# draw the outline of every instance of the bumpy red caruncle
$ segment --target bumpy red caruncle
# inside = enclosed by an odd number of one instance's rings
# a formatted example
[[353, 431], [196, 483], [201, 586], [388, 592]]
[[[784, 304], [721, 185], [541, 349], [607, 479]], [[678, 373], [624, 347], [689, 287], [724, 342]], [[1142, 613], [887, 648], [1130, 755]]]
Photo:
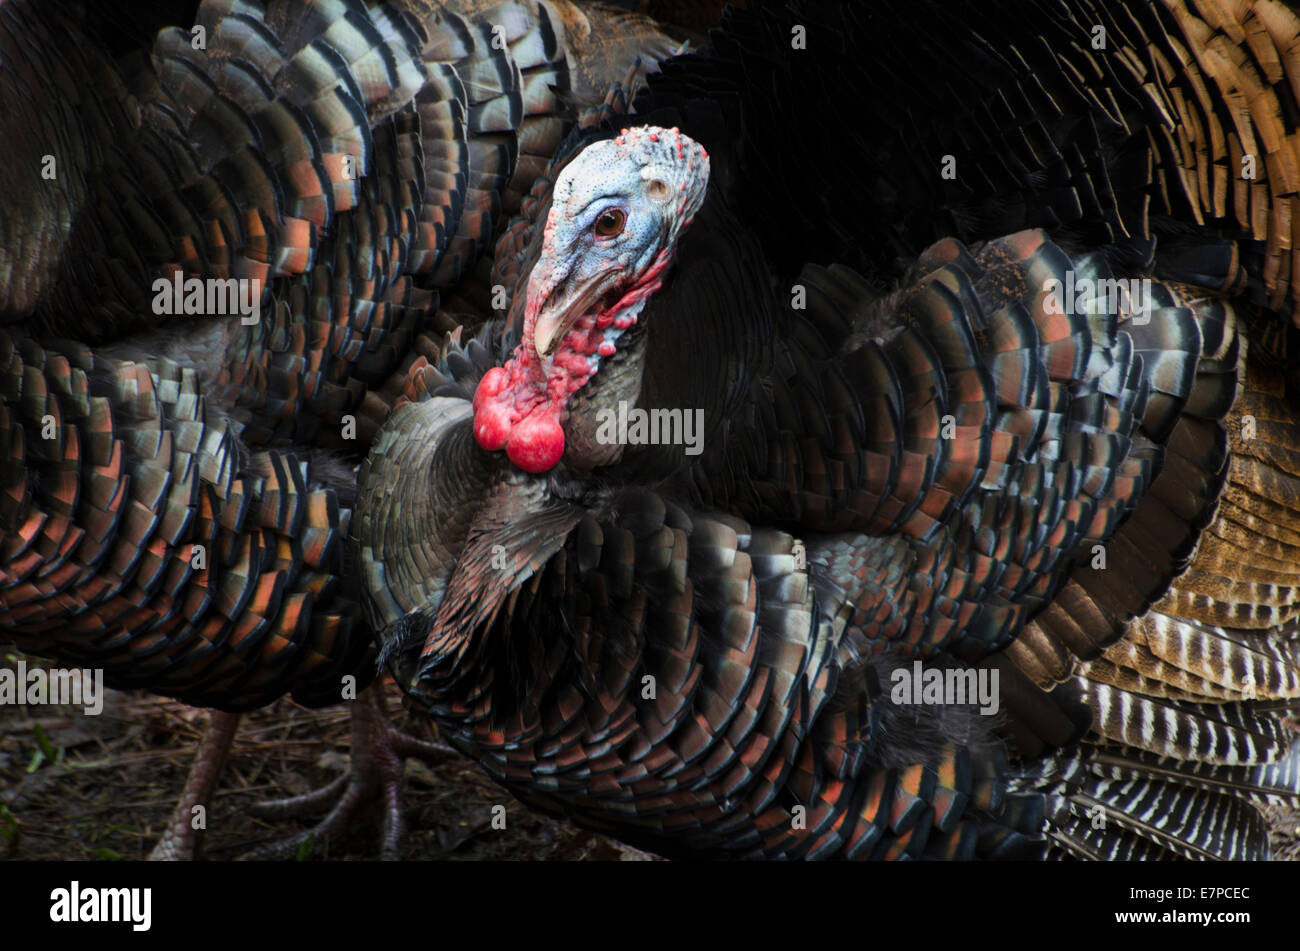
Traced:
[[523, 340], [505, 366], [490, 369], [479, 382], [473, 401], [475, 438], [484, 449], [494, 451], [504, 448], [511, 462], [525, 471], [537, 473], [549, 470], [563, 458], [565, 443], [562, 423], [568, 398], [588, 382], [598, 365], [598, 358], [612, 356], [616, 347], [608, 336], [610, 327], [620, 333], [638, 322], [635, 313], [627, 313], [659, 289], [673, 254], [667, 249], [661, 251], [641, 279], [609, 309], [577, 318], [563, 338], [547, 368], [534, 349], [534, 336], [538, 307], [531, 298], [526, 311]]

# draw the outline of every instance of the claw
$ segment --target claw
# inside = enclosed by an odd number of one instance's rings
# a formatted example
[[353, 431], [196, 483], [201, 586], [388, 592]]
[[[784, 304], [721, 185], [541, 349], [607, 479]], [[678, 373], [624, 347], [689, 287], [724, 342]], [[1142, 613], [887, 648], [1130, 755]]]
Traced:
[[352, 758], [348, 773], [341, 775], [320, 789], [302, 795], [258, 804], [249, 810], [260, 817], [278, 819], [315, 814], [337, 798], [330, 812], [313, 828], [280, 841], [268, 843], [241, 855], [240, 860], [293, 859], [306, 842], [317, 844], [341, 839], [363, 820], [367, 809], [376, 798], [382, 799], [383, 815], [380, 859], [397, 860], [405, 829], [401, 803], [405, 759], [416, 758], [433, 764], [458, 755], [452, 747], [411, 736], [391, 726], [382, 683], [364, 690], [352, 707]]

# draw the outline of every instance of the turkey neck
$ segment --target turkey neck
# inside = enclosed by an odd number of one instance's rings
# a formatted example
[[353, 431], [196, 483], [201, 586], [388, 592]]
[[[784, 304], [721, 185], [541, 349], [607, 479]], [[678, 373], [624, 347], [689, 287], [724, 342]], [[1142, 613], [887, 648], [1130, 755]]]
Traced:
[[584, 473], [616, 463], [623, 457], [625, 447], [617, 442], [602, 441], [600, 437], [601, 421], [611, 412], [616, 419], [621, 405], [634, 407], [639, 401], [644, 376], [648, 329], [643, 321], [626, 330], [616, 352], [604, 361], [598, 374], [571, 398], [568, 405], [568, 418], [565, 426], [566, 444], [565, 463], [576, 472]]

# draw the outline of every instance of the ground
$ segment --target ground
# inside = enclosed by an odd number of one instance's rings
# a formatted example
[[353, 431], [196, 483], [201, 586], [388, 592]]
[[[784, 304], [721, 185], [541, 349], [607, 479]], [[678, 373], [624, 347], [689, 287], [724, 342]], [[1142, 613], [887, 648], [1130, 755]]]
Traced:
[[[101, 716], [85, 716], [79, 708], [0, 706], [0, 857], [19, 860], [142, 859], [151, 850], [183, 787], [207, 712], [149, 694], [109, 692]], [[402, 857], [412, 859], [635, 860], [650, 856], [566, 823], [553, 821], [517, 803], [467, 759], [449, 753], [446, 762], [429, 767], [419, 762], [407, 763], [405, 804], [408, 829]], [[203, 858], [229, 860], [263, 844], [311, 827], [312, 820], [263, 822], [248, 815], [248, 804], [302, 793], [323, 785], [347, 768], [350, 733], [348, 712], [340, 707], [313, 711], [286, 700], [243, 717], [218, 792], [209, 810]], [[378, 853], [378, 820], [358, 829], [343, 843], [318, 844], [311, 858], [332, 860], [373, 859]], [[397, 723], [414, 734], [433, 739], [429, 724], [409, 718], [400, 708], [396, 688], [389, 684], [389, 706]], [[492, 806], [506, 806], [506, 829], [492, 829]]]
[[[101, 716], [85, 716], [79, 708], [0, 706], [0, 857], [19, 860], [143, 859], [154, 844], [182, 789], [207, 712], [141, 692], [109, 692]], [[518, 804], [468, 760], [450, 754], [442, 764], [407, 763], [405, 804], [408, 829], [402, 857], [409, 859], [646, 860], [652, 856], [562, 822], [553, 821]], [[284, 700], [243, 717], [217, 794], [210, 807], [202, 857], [229, 860], [263, 844], [311, 827], [311, 820], [265, 822], [247, 814], [248, 804], [303, 793], [323, 785], [348, 767], [349, 713], [341, 707], [313, 711]], [[359, 828], [345, 842], [319, 843], [309, 858], [326, 860], [373, 859], [378, 851], [378, 820]], [[1277, 857], [1300, 860], [1300, 811], [1273, 809], [1269, 815]], [[396, 688], [389, 684], [389, 706], [398, 725], [418, 736], [434, 739], [430, 723], [411, 718], [400, 708]], [[506, 829], [492, 829], [492, 806], [506, 806]]]

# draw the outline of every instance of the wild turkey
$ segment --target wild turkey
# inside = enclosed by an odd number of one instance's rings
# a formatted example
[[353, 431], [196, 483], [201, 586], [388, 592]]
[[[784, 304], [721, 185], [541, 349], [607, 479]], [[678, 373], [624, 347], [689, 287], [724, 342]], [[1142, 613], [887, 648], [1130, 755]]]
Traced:
[[[644, 71], [677, 46], [642, 18], [550, 0], [450, 4], [403, 0], [368, 6], [358, 0], [205, 0], [191, 28], [163, 29], [151, 47], [115, 62], [85, 32], [76, 6], [13, 0], [0, 6], [0, 106], [9, 143], [0, 206], [0, 353], [3, 366], [4, 503], [0, 516], [0, 636], [25, 651], [104, 670], [111, 685], [143, 688], [233, 714], [289, 694], [310, 706], [340, 701], [348, 678], [363, 688], [376, 672], [370, 632], [357, 621], [357, 590], [345, 546], [355, 488], [353, 464], [388, 409], [376, 393], [408, 357], [417, 330], [431, 325], [441, 288], [455, 284], [549, 160], [573, 115], [603, 98], [610, 83]], [[354, 707], [358, 730], [375, 738], [376, 749], [323, 829], [338, 829], [377, 781], [389, 801], [387, 852], [399, 830], [393, 757], [430, 747], [386, 731], [374, 692]], [[234, 727], [232, 716], [218, 716], [158, 855], [191, 850], [190, 808], [209, 794]], [[189, 301], [189, 278], [266, 287], [259, 320], [159, 315]], [[624, 31], [615, 43], [600, 36], [612, 22]]]
[[[356, 415], [359, 450], [379, 426], [435, 302], [424, 286], [466, 268], [488, 237], [493, 193], [519, 196], [523, 214], [497, 246], [492, 282], [518, 287], [508, 328], [447, 350], [438, 370], [414, 361], [406, 392], [364, 470], [358, 536], [367, 610], [412, 701], [521, 798], [671, 854], [1036, 854], [1044, 815], [1053, 849], [1080, 855], [1260, 854], [1264, 834], [1250, 802], [1295, 791], [1288, 741], [1270, 711], [1296, 695], [1289, 590], [1291, 416], [1282, 372], [1245, 354], [1282, 355], [1277, 325], [1178, 282], [1249, 293], [1273, 308], [1289, 304], [1289, 164], [1275, 147], [1247, 185], [1222, 170], [1234, 143], [1289, 142], [1288, 11], [1269, 3], [1202, 21], [1181, 6], [774, 6], [731, 14], [712, 52], [672, 63], [627, 125], [664, 129], [665, 170], [706, 146], [711, 175], [680, 180], [703, 205], [679, 211], [658, 239], [676, 262], [638, 285], [641, 311], [600, 357], [601, 371], [534, 419], [505, 404], [499, 372], [482, 392], [516, 461], [540, 470], [561, 447], [569, 457], [537, 476], [474, 444], [471, 398], [527, 332], [530, 281], [544, 288], [546, 189], [505, 181], [496, 126], [445, 150], [426, 140], [425, 105], [447, 102], [448, 58], [426, 59], [422, 36], [478, 42], [469, 26], [442, 31], [431, 5], [298, 4], [205, 3], [201, 23], [277, 38], [247, 84], [232, 60], [194, 58], [174, 35], [159, 39], [169, 71], [132, 70], [133, 101], [68, 16], [14, 0], [2, 6], [5, 114], [61, 143], [19, 136], [5, 183], [6, 313], [17, 318], [4, 408], [12, 446], [5, 563], [29, 572], [6, 587], [6, 632], [22, 646], [80, 663], [92, 646], [122, 652], [89, 660], [127, 683], [229, 707], [319, 686], [328, 700], [341, 674], [368, 672], [364, 631], [352, 626], [341, 549], [351, 474], [313, 454], [305, 473], [288, 450], [340, 448], [342, 416]], [[217, 630], [155, 628], [105, 605], [164, 555], [187, 576], [188, 553], [137, 554], [161, 472], [164, 488], [199, 483], [196, 523], [238, 558]], [[172, 264], [199, 275], [264, 276], [285, 306], [253, 332], [223, 321], [197, 368], [151, 317], [150, 276]], [[882, 700], [895, 665], [915, 654], [932, 667], [997, 669], [1009, 718], [1001, 728], [956, 706], [900, 710]], [[1152, 265], [1158, 321], [1048, 314], [1037, 299], [1045, 278], [1140, 273]], [[643, 406], [706, 411], [702, 452], [602, 443], [595, 412], [620, 393]], [[269, 82], [296, 49], [344, 46], [310, 102]], [[97, 591], [73, 616], [114, 625], [107, 640], [71, 625], [45, 566]], [[484, 179], [432, 176], [410, 158], [432, 152], [483, 170]], [[277, 105], [249, 114], [248, 93], [309, 113], [290, 125]], [[82, 173], [41, 185], [44, 155]], [[248, 605], [275, 616], [239, 640]], [[54, 415], [59, 455], [33, 436]], [[1249, 445], [1238, 439], [1247, 411], [1262, 425]], [[625, 148], [650, 148], [648, 132], [628, 132]], [[1093, 55], [1100, 24], [1115, 56]], [[789, 308], [798, 281], [806, 309]]]
[[[508, 318], [448, 339], [437, 365], [418, 364], [362, 469], [355, 531], [368, 617], [411, 704], [522, 801], [667, 855], [770, 857], [1263, 857], [1268, 841], [1258, 804], [1300, 797], [1296, 743], [1283, 718], [1300, 696], [1296, 632], [1297, 426], [1283, 314], [1296, 307], [1290, 283], [1300, 18], [1278, 3], [825, 4], [799, 1], [730, 11], [710, 50], [670, 61], [621, 124], [571, 140], [496, 251], [495, 274], [515, 287]], [[703, 439], [688, 449], [617, 434], [630, 413], [700, 413]], [[935, 676], [950, 686], [997, 682], [1002, 718], [928, 689]], [[1138, 278], [1135, 298], [1064, 290]]]

